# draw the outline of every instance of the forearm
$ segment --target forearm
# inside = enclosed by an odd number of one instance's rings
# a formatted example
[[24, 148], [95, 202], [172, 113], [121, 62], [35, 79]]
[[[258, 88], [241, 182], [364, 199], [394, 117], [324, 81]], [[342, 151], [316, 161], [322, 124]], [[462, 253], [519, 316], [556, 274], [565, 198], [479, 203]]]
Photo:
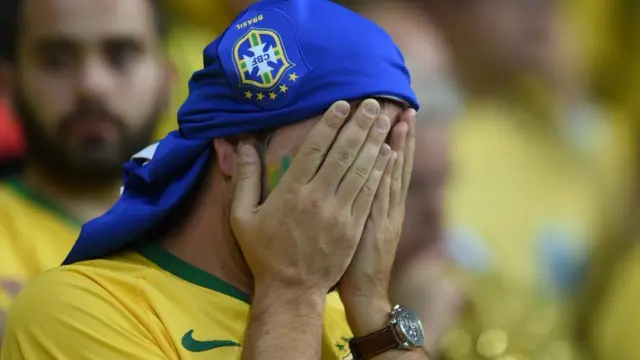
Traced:
[[316, 360], [321, 359], [322, 343], [323, 315], [326, 295], [319, 292], [285, 290], [275, 287], [270, 287], [263, 290], [256, 289], [252, 303], [249, 321], [244, 340], [242, 358], [244, 360], [279, 360], [283, 359]]
[[[392, 306], [390, 301], [382, 300], [374, 300], [368, 299], [356, 304], [346, 305], [345, 303], [347, 319], [353, 333], [354, 337], [362, 337], [371, 334], [384, 328], [389, 325], [389, 320]], [[388, 351], [373, 358], [373, 360], [431, 360], [424, 349], [410, 351], [393, 349]]]

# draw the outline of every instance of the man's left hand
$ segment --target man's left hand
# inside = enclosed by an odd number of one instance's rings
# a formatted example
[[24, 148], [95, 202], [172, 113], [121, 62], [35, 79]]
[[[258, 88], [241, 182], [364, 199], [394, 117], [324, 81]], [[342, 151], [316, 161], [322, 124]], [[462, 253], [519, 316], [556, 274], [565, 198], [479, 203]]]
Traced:
[[338, 289], [341, 299], [345, 306], [347, 319], [355, 337], [363, 336], [379, 330], [387, 325], [392, 306], [389, 297], [389, 285], [396, 251], [401, 234], [405, 212], [405, 204], [412, 170], [415, 146], [415, 110], [409, 109], [402, 114], [398, 123], [393, 127], [390, 146], [396, 155], [392, 165], [385, 170], [385, 174], [376, 194], [364, 232], [353, 259], [339, 283]]

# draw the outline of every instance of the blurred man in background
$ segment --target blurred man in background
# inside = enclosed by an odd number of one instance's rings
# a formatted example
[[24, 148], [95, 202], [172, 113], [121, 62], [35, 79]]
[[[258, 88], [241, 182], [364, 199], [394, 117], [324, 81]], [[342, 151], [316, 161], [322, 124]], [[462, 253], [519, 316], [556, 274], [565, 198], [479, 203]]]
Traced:
[[425, 12], [415, 11], [415, 3], [399, 1], [393, 2], [369, 0], [365, 2], [352, 1], [345, 3], [384, 28], [392, 37], [402, 51], [411, 73], [413, 87], [422, 106], [416, 122], [416, 152], [412, 180], [407, 201], [407, 210], [402, 237], [395, 259], [393, 289], [394, 301], [409, 304], [429, 326], [425, 330], [425, 346], [433, 355], [440, 352], [441, 336], [456, 323], [464, 297], [449, 271], [450, 263], [443, 243], [443, 197], [450, 167], [449, 144], [451, 126], [461, 111], [461, 105], [458, 90], [454, 84], [449, 54], [438, 31], [426, 16]]
[[460, 80], [468, 92], [489, 94], [494, 93], [506, 93], [525, 73], [549, 73], [552, 69], [552, 50], [554, 38], [555, 14], [555, 0], [503, 0], [458, 2], [435, 0], [426, 3], [432, 17], [441, 30], [454, 54], [453, 59]]
[[421, 107], [425, 111], [416, 121], [416, 153], [411, 184], [406, 206], [407, 210], [402, 236], [396, 255], [393, 277], [393, 287], [394, 301], [409, 304], [429, 326], [425, 330], [425, 347], [433, 354], [439, 354], [441, 350], [441, 337], [457, 323], [464, 299], [464, 295], [450, 272], [450, 260], [443, 245], [443, 196], [449, 169], [449, 124], [446, 118], [429, 117], [428, 104]]
[[581, 356], [573, 338], [576, 300], [583, 286], [594, 245], [616, 215], [611, 206], [628, 193], [624, 185], [608, 178], [623, 179], [621, 165], [628, 149], [605, 110], [590, 99], [582, 81], [579, 62], [571, 49], [580, 45], [574, 42], [558, 2], [547, 0], [503, 0], [454, 2], [443, 0], [424, 1], [424, 7], [451, 49], [456, 76], [465, 96], [466, 109], [452, 130], [452, 178], [446, 193], [447, 247], [459, 268], [463, 288], [469, 296], [469, 305], [459, 326], [443, 337], [444, 354], [448, 359], [540, 358], [575, 359]]
[[122, 164], [135, 152], [146, 146], [152, 139], [154, 129], [167, 100], [171, 77], [170, 67], [161, 47], [165, 27], [158, 4], [151, 0], [12, 0], [2, 2], [0, 12], [12, 21], [11, 31], [4, 33], [6, 47], [3, 51], [9, 64], [4, 75], [11, 79], [14, 108], [24, 127], [27, 146], [27, 157], [24, 170], [19, 176], [3, 182], [0, 187], [0, 291], [0, 310], [5, 310], [22, 283], [40, 272], [60, 264], [78, 236], [80, 224], [101, 214], [117, 199], [121, 182]]

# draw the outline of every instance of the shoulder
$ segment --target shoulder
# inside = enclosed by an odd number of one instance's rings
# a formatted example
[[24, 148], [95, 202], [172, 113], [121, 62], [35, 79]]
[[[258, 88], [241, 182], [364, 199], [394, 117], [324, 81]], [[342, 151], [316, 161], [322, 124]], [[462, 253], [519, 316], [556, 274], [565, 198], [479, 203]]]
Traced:
[[[60, 359], [88, 359], [87, 350], [97, 358], [135, 358], [142, 353], [152, 360], [159, 353], [147, 322], [148, 314], [144, 304], [137, 296], [137, 278], [140, 274], [130, 271], [124, 275], [116, 270], [124, 263], [112, 260], [92, 260], [51, 270], [34, 279], [19, 294], [11, 306], [3, 346], [3, 355], [10, 359], [32, 358], [45, 359], [52, 353], [60, 354]], [[83, 349], [76, 348], [79, 343], [83, 343]]]
[[93, 260], [82, 263], [55, 268], [42, 274], [29, 282], [16, 298], [12, 306], [10, 314], [10, 322], [20, 327], [31, 324], [32, 320], [73, 323], [75, 318], [81, 318], [85, 321], [89, 312], [115, 315], [120, 312], [128, 295], [135, 295], [135, 291], [131, 292], [126, 287], [127, 280], [119, 274], [109, 274], [109, 266], [101, 265], [102, 260]]
[[0, 221], [0, 226], [6, 227], [7, 231], [23, 233], [31, 233], [34, 229], [32, 225], [36, 224], [35, 229], [52, 228], [51, 230], [57, 233], [64, 231], [71, 233], [75, 236], [82, 222], [70, 215], [57, 204], [26, 185], [26, 184], [17, 178], [9, 178], [0, 182]]

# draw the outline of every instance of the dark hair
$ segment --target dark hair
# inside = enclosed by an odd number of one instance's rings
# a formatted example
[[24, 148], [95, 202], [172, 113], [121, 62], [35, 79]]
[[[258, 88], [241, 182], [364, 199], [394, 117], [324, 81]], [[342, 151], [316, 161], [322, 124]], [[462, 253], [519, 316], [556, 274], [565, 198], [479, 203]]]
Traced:
[[[0, 62], [14, 62], [16, 57], [17, 43], [20, 34], [21, 16], [21, 9], [25, 0], [0, 0]], [[160, 39], [164, 40], [167, 34], [167, 22], [164, 10], [158, 0], [148, 0], [152, 8], [154, 15], [155, 29]]]

